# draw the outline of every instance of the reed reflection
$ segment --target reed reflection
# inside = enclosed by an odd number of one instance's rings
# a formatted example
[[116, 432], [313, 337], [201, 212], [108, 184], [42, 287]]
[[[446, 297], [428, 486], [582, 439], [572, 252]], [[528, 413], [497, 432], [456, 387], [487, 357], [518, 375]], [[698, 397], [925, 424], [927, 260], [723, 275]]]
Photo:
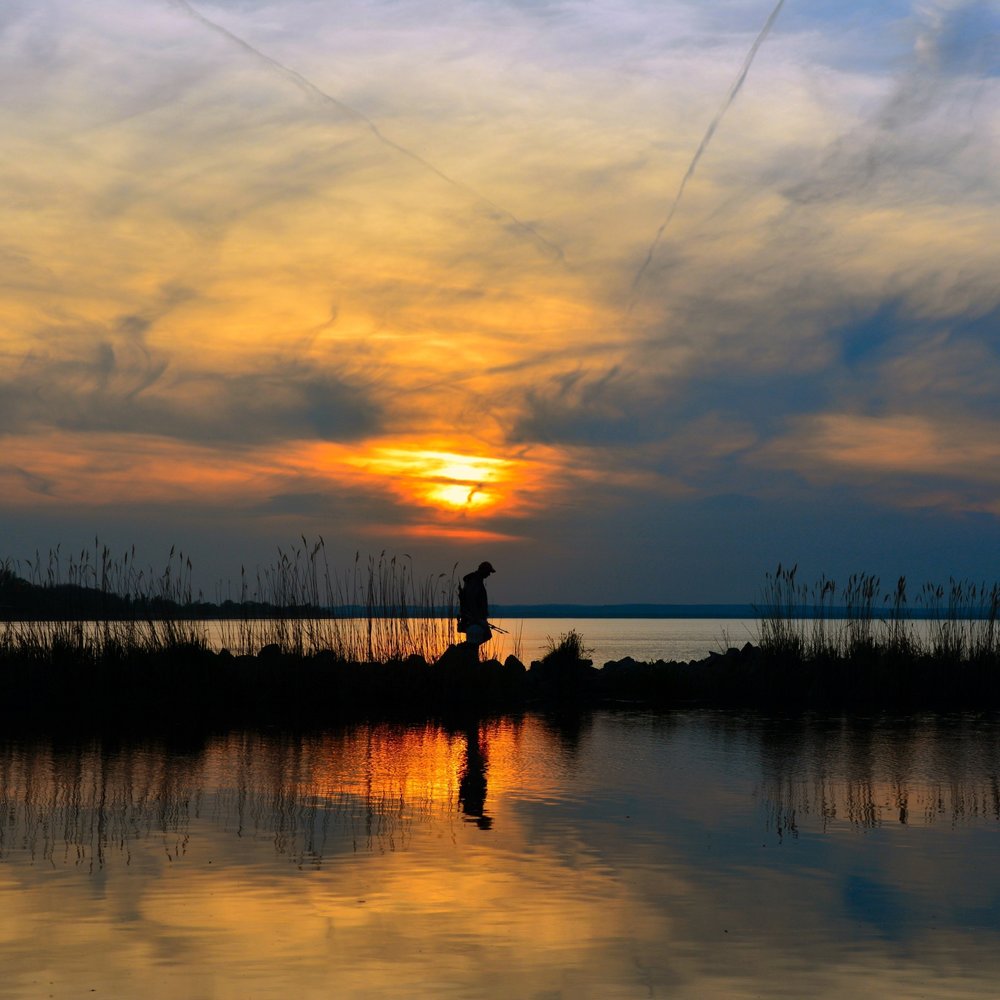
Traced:
[[103, 867], [112, 851], [119, 854], [127, 864], [131, 862], [131, 845], [137, 840], [159, 838], [168, 861], [184, 854], [189, 837], [191, 820], [199, 814], [204, 793], [201, 760], [181, 752], [151, 752], [146, 748], [125, 751], [97, 743], [80, 746], [60, 747], [42, 744], [19, 747], [4, 746], [0, 753], [0, 858], [6, 858], [14, 851], [25, 852], [32, 862], [73, 864], [91, 869]]
[[101, 868], [114, 856], [129, 865], [135, 842], [161, 838], [168, 861], [183, 855], [195, 823], [205, 823], [240, 840], [271, 842], [276, 853], [301, 866], [318, 866], [333, 853], [405, 851], [415, 831], [461, 819], [487, 830], [494, 823], [486, 808], [490, 742], [507, 747], [507, 759], [521, 727], [510, 720], [489, 725], [473, 722], [463, 728], [370, 726], [289, 738], [250, 733], [228, 734], [183, 754], [161, 743], [108, 745], [98, 742], [61, 747], [49, 742], [0, 746], [0, 859], [22, 852], [31, 861]]
[[869, 830], [886, 824], [923, 825], [944, 822], [954, 825], [981, 819], [1000, 820], [1000, 745], [996, 721], [927, 716], [894, 720], [807, 719], [760, 727], [759, 734], [761, 777], [758, 793], [766, 811], [768, 826], [782, 835], [796, 836], [805, 821], [826, 830], [838, 823]]

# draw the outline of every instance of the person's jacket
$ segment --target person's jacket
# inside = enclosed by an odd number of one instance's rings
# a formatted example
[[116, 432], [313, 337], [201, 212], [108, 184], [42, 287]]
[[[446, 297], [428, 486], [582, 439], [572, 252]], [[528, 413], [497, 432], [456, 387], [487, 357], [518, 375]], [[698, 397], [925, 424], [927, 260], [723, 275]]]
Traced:
[[460, 603], [460, 612], [463, 619], [470, 622], [478, 622], [485, 623], [488, 618], [488, 598], [483, 578], [479, 573], [474, 571], [464, 577]]

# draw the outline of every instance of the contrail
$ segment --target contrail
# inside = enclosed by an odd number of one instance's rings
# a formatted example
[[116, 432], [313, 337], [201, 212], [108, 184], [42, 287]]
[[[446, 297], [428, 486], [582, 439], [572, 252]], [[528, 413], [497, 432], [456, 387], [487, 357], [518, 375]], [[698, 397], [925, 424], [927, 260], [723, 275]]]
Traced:
[[308, 95], [335, 107], [349, 118], [364, 125], [380, 143], [416, 163], [442, 180], [491, 210], [494, 214], [511, 223], [518, 231], [536, 244], [547, 256], [560, 260], [565, 258], [561, 248], [538, 233], [534, 228], [470, 186], [450, 176], [414, 151], [398, 143], [383, 133], [372, 119], [322, 90], [301, 74], [261, 51], [223, 26], [204, 16], [186, 0], [166, 0], [170, 5], [180, 10], [207, 28], [219, 34], [268, 66]]
[[731, 88], [709, 125], [693, 156], [685, 174], [682, 179], [667, 216], [657, 231], [645, 258], [632, 283], [628, 305], [626, 312], [630, 314], [638, 297], [637, 293], [643, 277], [652, 260], [663, 235], [678, 209], [688, 182], [693, 175], [700, 160], [720, 123], [742, 88], [757, 53], [770, 32], [786, 0], [778, 1], [753, 43]]

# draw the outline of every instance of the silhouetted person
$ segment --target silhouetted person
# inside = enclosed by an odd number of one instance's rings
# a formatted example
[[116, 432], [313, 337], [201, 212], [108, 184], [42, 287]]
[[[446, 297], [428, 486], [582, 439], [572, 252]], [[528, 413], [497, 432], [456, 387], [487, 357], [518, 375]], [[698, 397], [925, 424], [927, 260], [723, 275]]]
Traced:
[[465, 645], [472, 648], [478, 652], [479, 648], [490, 639], [492, 632], [488, 619], [488, 598], [484, 580], [495, 571], [490, 563], [483, 561], [475, 571], [466, 575], [459, 589], [459, 613], [458, 630], [466, 633]]

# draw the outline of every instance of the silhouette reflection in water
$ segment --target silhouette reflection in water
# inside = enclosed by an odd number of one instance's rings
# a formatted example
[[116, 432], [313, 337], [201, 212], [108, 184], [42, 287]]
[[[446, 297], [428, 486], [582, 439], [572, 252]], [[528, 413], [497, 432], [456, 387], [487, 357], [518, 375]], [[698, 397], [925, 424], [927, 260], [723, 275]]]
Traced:
[[487, 830], [492, 827], [493, 819], [485, 813], [487, 790], [488, 755], [486, 742], [479, 725], [471, 725], [466, 729], [465, 738], [466, 746], [464, 764], [459, 783], [458, 799], [463, 815], [468, 822], [474, 822], [480, 829]]

